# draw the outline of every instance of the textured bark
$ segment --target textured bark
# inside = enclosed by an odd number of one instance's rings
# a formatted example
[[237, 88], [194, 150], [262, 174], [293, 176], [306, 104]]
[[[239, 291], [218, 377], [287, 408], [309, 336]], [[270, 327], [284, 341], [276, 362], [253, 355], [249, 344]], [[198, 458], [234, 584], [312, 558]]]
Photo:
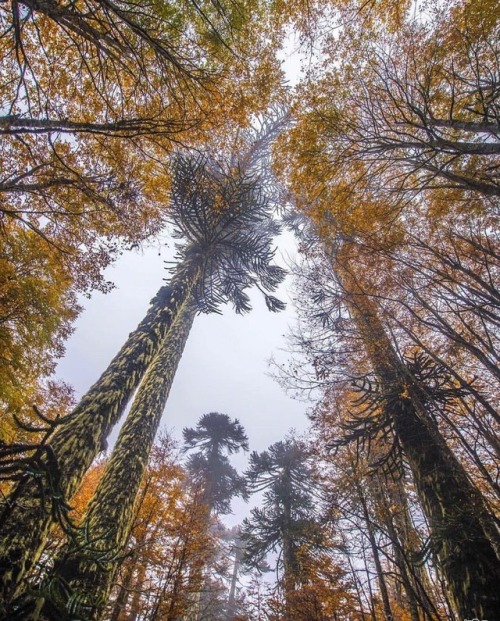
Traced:
[[92, 543], [92, 548], [101, 550], [107, 555], [106, 572], [94, 561], [87, 559], [85, 553], [70, 548], [56, 571], [78, 593], [85, 594], [89, 601], [98, 602], [94, 617], [99, 619], [102, 606], [107, 601], [120, 556], [124, 551], [134, 520], [136, 501], [154, 440], [167, 400], [195, 315], [195, 307], [189, 298], [184, 304], [169, 332], [159, 353], [154, 359], [141, 384], [106, 468], [91, 501], [85, 518], [83, 531]]
[[429, 523], [433, 543], [454, 604], [460, 617], [494, 620], [500, 609], [500, 595], [498, 587], [500, 579], [500, 562], [482, 524], [490, 519], [479, 493], [469, 481], [461, 466], [440, 435], [437, 428], [433, 429], [429, 421], [424, 421], [410, 400], [402, 400], [393, 411], [396, 432], [399, 437], [412, 471], [419, 498]]
[[[60, 472], [59, 493], [63, 499], [69, 500], [78, 487], [96, 455], [102, 450], [107, 436], [120, 417], [183, 305], [201, 274], [200, 266], [194, 260], [187, 264], [181, 264], [169, 285], [162, 287], [152, 301], [147, 314], [99, 379], [90, 389], [67, 419], [58, 429], [50, 443], [55, 455]], [[34, 478], [27, 476], [13, 491], [11, 498], [15, 498], [15, 502], [7, 503], [0, 521], [0, 613], [7, 610], [9, 604], [19, 591], [24, 577], [37, 561], [43, 549], [44, 543], [53, 521], [51, 491], [42, 479], [45, 490], [41, 494]]]
[[398, 357], [379, 317], [377, 308], [353, 271], [349, 269], [349, 257], [344, 255], [344, 263], [337, 266], [336, 273], [344, 288], [346, 300], [368, 355], [385, 392], [401, 396], [392, 402], [390, 413], [396, 432], [411, 469], [421, 504], [429, 523], [432, 543], [435, 549], [455, 607], [461, 618], [496, 619], [500, 608], [500, 561], [495, 550], [499, 534], [479, 491], [469, 480], [465, 471], [444, 440], [436, 425], [426, 413], [421, 396]]

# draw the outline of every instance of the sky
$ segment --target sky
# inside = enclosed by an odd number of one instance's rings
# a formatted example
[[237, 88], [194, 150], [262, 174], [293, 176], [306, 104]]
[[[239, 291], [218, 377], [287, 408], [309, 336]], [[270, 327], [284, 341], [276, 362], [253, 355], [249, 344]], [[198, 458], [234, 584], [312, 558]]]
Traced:
[[[279, 313], [270, 313], [258, 291], [250, 292], [253, 310], [245, 315], [237, 315], [230, 306], [223, 307], [223, 314], [197, 315], [175, 377], [160, 427], [181, 442], [183, 427], [194, 427], [202, 415], [209, 412], [221, 412], [239, 420], [248, 434], [250, 450], [262, 451], [283, 438], [292, 429], [301, 434], [308, 426], [306, 411], [312, 404], [290, 398], [270, 374], [269, 358], [285, 364], [288, 358], [286, 335], [297, 320], [291, 297], [293, 286], [291, 276], [287, 276], [276, 295], [288, 304], [286, 310]], [[153, 242], [143, 251], [129, 251], [105, 271], [104, 277], [114, 283], [115, 288], [107, 294], [95, 292], [90, 299], [82, 298], [80, 302], [84, 309], [77, 322], [75, 331], [67, 343], [65, 357], [58, 363], [57, 377], [73, 385], [78, 399], [95, 382], [144, 315], [151, 299], [168, 276], [164, 262], [172, 259], [174, 252], [173, 243], [167, 236], [163, 241]], [[295, 41], [290, 37], [283, 53], [283, 67], [291, 86], [298, 80], [300, 62]], [[277, 241], [276, 262], [286, 268], [296, 255], [296, 243], [291, 233], [283, 233]], [[224, 520], [230, 526], [235, 525], [248, 513], [252, 505], [236, 499], [233, 503], [234, 514]], [[246, 468], [248, 455], [240, 454], [231, 458], [233, 465], [241, 472]], [[111, 435], [110, 448], [117, 435], [119, 425]]]
[[[239, 419], [248, 434], [250, 450], [264, 451], [275, 442], [282, 440], [291, 428], [301, 434], [307, 427], [306, 409], [312, 404], [291, 399], [270, 375], [269, 360], [272, 355], [279, 363], [288, 360], [286, 335], [296, 319], [295, 310], [290, 299], [292, 280], [288, 275], [276, 295], [288, 304], [285, 311], [274, 313], [268, 311], [263, 298], [257, 290], [251, 292], [253, 310], [245, 315], [237, 315], [230, 306], [223, 307], [223, 314], [197, 315], [177, 372], [160, 426], [180, 441], [183, 427], [194, 427], [202, 414], [215, 411]], [[168, 276], [164, 262], [171, 259], [173, 244], [160, 243], [140, 252], [127, 252], [105, 272], [105, 277], [114, 282], [115, 288], [107, 294], [94, 293], [90, 300], [84, 298], [80, 301], [85, 307], [76, 325], [76, 330], [67, 343], [66, 352], [57, 369], [57, 376], [73, 385], [79, 398], [102, 373], [128, 336], [145, 314], [150, 300]], [[277, 241], [276, 262], [286, 268], [297, 252], [292, 234], [285, 233]], [[238, 522], [250, 509], [237, 500], [234, 504], [235, 515], [226, 521], [230, 526]], [[246, 466], [248, 455], [239, 454], [232, 458], [233, 465], [241, 472]]]

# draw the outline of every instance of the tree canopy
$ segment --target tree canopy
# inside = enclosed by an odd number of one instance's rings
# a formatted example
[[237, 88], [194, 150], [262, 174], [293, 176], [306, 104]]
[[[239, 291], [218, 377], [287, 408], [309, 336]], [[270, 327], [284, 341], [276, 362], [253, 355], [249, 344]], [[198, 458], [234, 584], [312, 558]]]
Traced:
[[[498, 3], [491, 0], [307, 0], [189, 0], [185, 2], [101, 0], [15, 0], [0, 5], [0, 617], [22, 621], [205, 619], [277, 621], [495, 619], [500, 608], [499, 334], [500, 56]], [[177, 452], [171, 439], [154, 440], [196, 313], [221, 313], [227, 303], [241, 316], [251, 311], [255, 288], [271, 312], [285, 310], [279, 248], [293, 277], [285, 283], [299, 318], [291, 332], [288, 363], [273, 365], [283, 388], [310, 401], [310, 428], [304, 435], [277, 433], [288, 426], [286, 407], [270, 403], [256, 409], [252, 427], [236, 407], [226, 416], [223, 392], [240, 390], [220, 374], [215, 403], [199, 406], [204, 414], [195, 425], [181, 407], [184, 449]], [[112, 293], [107, 268], [123, 253], [130, 255], [168, 238], [176, 254], [145, 315], [99, 378], [77, 403], [71, 386], [53, 374], [78, 317], [94, 292]], [[241, 378], [254, 383], [250, 392], [238, 392], [242, 413], [259, 392], [259, 381], [249, 369], [240, 341], [231, 344]], [[248, 516], [228, 517], [236, 496], [256, 501]], [[110, 449], [106, 440], [123, 415], [126, 419]], [[244, 475], [235, 466], [251, 447], [252, 452]], [[126, 307], [102, 321], [126, 322]], [[192, 390], [202, 394], [203, 378], [195, 377]], [[288, 257], [291, 231], [298, 254]], [[260, 325], [248, 339], [266, 338]], [[198, 332], [191, 352], [205, 346]]]

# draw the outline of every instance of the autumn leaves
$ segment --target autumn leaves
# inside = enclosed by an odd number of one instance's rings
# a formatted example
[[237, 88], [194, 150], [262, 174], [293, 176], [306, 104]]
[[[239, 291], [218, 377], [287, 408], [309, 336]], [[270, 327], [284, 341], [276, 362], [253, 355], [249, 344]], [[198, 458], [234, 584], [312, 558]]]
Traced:
[[[85, 517], [85, 534], [94, 528], [106, 550], [123, 548], [133, 521], [134, 504], [165, 401], [195, 312], [216, 312], [221, 304], [231, 302], [238, 313], [250, 310], [247, 289], [257, 285], [271, 311], [281, 310], [283, 303], [271, 294], [285, 275], [273, 262], [273, 238], [280, 231], [272, 215], [277, 202], [296, 231], [307, 266], [301, 271], [303, 322], [299, 345], [322, 392], [314, 419], [319, 440], [315, 456], [331, 469], [330, 484], [342, 496], [346, 476], [355, 490], [356, 510], [347, 502], [331, 508], [339, 517], [338, 533], [353, 510], [361, 535], [365, 567], [375, 566], [376, 579], [362, 583], [347, 532], [343, 543], [359, 596], [353, 615], [380, 617], [379, 592], [385, 617], [411, 603], [411, 621], [443, 618], [447, 606], [461, 617], [493, 618], [499, 606], [494, 580], [499, 568], [496, 511], [498, 504], [498, 199], [499, 193], [498, 8], [488, 0], [428, 3], [423, 12], [405, 2], [332, 2], [327, 6], [293, 3], [286, 7], [249, 2], [133, 3], [87, 0], [66, 5], [49, 0], [2, 5], [1, 69], [0, 288], [0, 400], [5, 413], [2, 442], [24, 439], [27, 431], [16, 430], [12, 413], [30, 423], [32, 402], [51, 416], [69, 410], [70, 390], [45, 384], [78, 312], [77, 293], [108, 289], [101, 272], [125, 247], [136, 246], [171, 222], [182, 244], [170, 283], [160, 289], [143, 321], [79, 405], [58, 423], [39, 461], [38, 449], [28, 442], [2, 447], [6, 471], [16, 472], [16, 486], [3, 505], [1, 559], [5, 613], [24, 610], [27, 577], [43, 551], [51, 524], [60, 518], [105, 439], [140, 385], [135, 403]], [[74, 601], [88, 577], [101, 603], [106, 599], [118, 556], [107, 563], [108, 574], [82, 555], [77, 536], [55, 566]], [[274, 54], [291, 22], [314, 53], [295, 92], [285, 90]], [[295, 563], [292, 540], [282, 544], [288, 565]], [[294, 612], [287, 602], [274, 618], [292, 619]], [[125, 489], [121, 473], [129, 466], [134, 484]], [[390, 562], [397, 566], [394, 596], [390, 587]], [[404, 510], [398, 516], [391, 509], [395, 497]], [[380, 556], [386, 548], [393, 552], [386, 564]], [[254, 115], [272, 109], [262, 121]]]

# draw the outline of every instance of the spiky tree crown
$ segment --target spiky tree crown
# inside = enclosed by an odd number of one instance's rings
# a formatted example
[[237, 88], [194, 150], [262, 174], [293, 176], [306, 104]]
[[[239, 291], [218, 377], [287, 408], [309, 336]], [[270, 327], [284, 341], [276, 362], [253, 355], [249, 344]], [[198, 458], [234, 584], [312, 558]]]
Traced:
[[244, 477], [240, 476], [230, 463], [225, 453], [232, 454], [242, 450], [248, 450], [248, 440], [243, 427], [237, 419], [231, 420], [229, 416], [215, 412], [211, 412], [202, 416], [195, 428], [184, 428], [183, 433], [185, 450], [199, 449], [189, 457], [187, 467], [193, 478], [201, 480], [205, 487], [205, 498], [208, 505], [220, 514], [229, 513], [231, 500], [234, 496], [246, 496], [246, 483]]
[[272, 216], [272, 204], [263, 189], [264, 185], [262, 176], [257, 170], [254, 162], [258, 159], [252, 147], [252, 158], [242, 152], [240, 164], [234, 156], [221, 163], [204, 154], [177, 153], [173, 161], [173, 183], [171, 199], [170, 218], [174, 226], [174, 235], [183, 241], [178, 244], [178, 259], [188, 263], [198, 262], [202, 266], [203, 274], [195, 290], [195, 296], [200, 312], [218, 312], [221, 304], [231, 302], [238, 313], [248, 312], [252, 308], [246, 290], [254, 285], [262, 292], [269, 310], [278, 311], [284, 308], [284, 303], [268, 293], [275, 291], [287, 273], [282, 268], [272, 263], [274, 257], [273, 238], [280, 233], [280, 228]]
[[211, 412], [202, 416], [198, 422], [196, 428], [184, 428], [183, 433], [184, 441], [186, 450], [196, 448], [205, 455], [215, 450], [218, 452], [225, 449], [230, 455], [242, 449], [248, 451], [248, 439], [243, 427], [237, 419], [231, 420], [228, 415], [215, 412]]
[[[249, 487], [252, 492], [264, 491], [264, 497], [261, 508], [254, 508], [251, 513], [251, 517], [244, 519], [242, 529], [242, 539], [245, 545], [244, 561], [247, 565], [255, 567], [263, 562], [268, 552], [277, 550], [282, 544], [286, 535], [297, 547], [306, 542], [310, 545], [321, 547], [322, 539], [318, 507], [318, 484], [312, 469], [308, 463], [308, 457], [304, 444], [295, 440], [287, 440], [272, 445], [268, 450], [261, 453], [253, 452], [250, 458], [250, 465], [246, 474]], [[290, 515], [286, 513], [286, 507], [290, 508]]]
[[267, 490], [263, 502], [274, 507], [286, 494], [297, 512], [313, 510], [313, 489], [311, 485], [314, 480], [313, 470], [308, 463], [308, 456], [304, 444], [295, 440], [288, 440], [275, 443], [268, 450], [261, 453], [253, 452], [250, 457], [250, 464], [246, 476], [253, 491], [260, 491]]

